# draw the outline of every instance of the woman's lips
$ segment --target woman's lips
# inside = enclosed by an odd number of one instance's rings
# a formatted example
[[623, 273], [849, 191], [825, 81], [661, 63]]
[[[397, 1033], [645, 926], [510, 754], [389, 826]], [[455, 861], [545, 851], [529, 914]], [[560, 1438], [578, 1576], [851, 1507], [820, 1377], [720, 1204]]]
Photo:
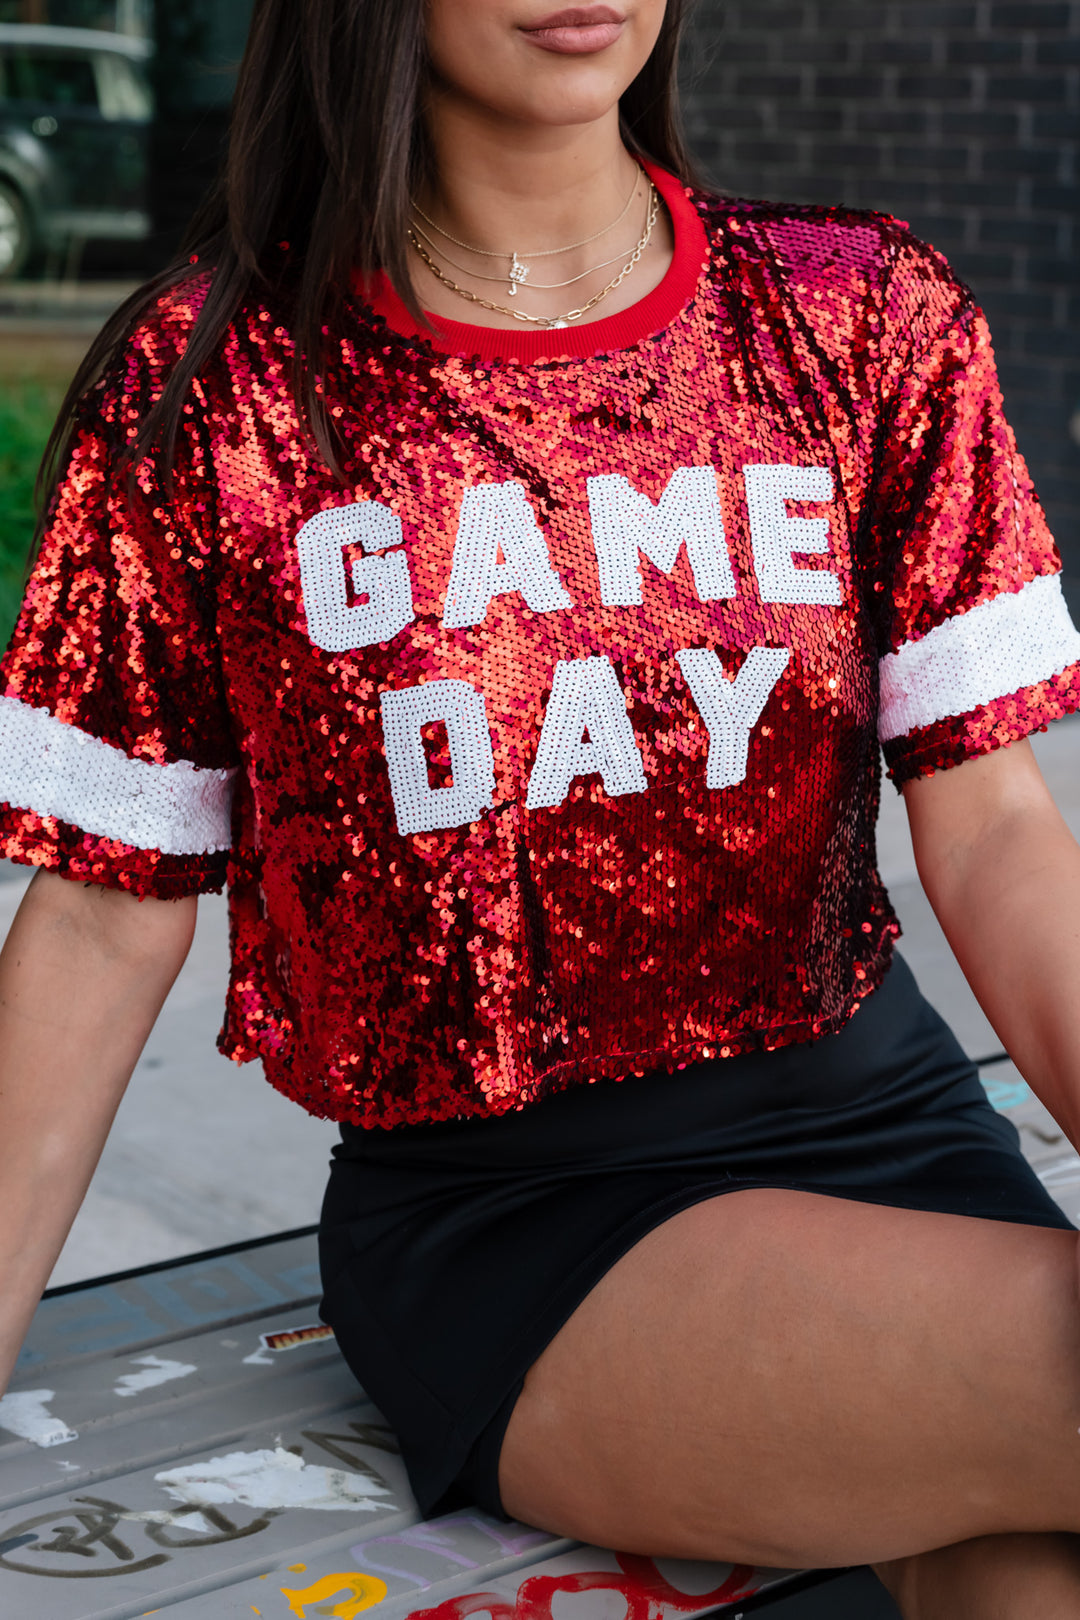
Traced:
[[542, 49], [561, 54], [587, 54], [602, 50], [613, 44], [622, 32], [624, 20], [620, 14], [608, 6], [599, 5], [568, 9], [551, 15], [534, 25], [521, 29], [525, 37]]

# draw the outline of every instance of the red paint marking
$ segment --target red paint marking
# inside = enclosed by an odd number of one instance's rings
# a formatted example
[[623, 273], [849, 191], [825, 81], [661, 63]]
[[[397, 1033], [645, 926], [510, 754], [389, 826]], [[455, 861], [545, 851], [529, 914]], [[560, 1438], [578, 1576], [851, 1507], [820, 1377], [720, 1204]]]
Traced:
[[492, 1620], [514, 1620], [515, 1611], [512, 1604], [492, 1593], [479, 1592], [448, 1599], [432, 1609], [413, 1611], [406, 1620], [464, 1620], [471, 1615], [482, 1611], [491, 1613]]
[[734, 1601], [753, 1592], [754, 1565], [734, 1565], [727, 1579], [713, 1591], [701, 1594], [690, 1594], [682, 1592], [670, 1584], [662, 1574], [652, 1559], [636, 1555], [618, 1553], [616, 1557], [621, 1569], [647, 1589], [654, 1598], [682, 1612], [689, 1612], [713, 1606], [722, 1601]]
[[552, 1600], [556, 1594], [601, 1589], [620, 1593], [627, 1603], [626, 1620], [658, 1620], [666, 1607], [682, 1614], [712, 1609], [722, 1602], [733, 1602], [752, 1593], [753, 1566], [736, 1565], [723, 1583], [708, 1593], [692, 1594], [682, 1592], [665, 1579], [653, 1560], [636, 1555], [616, 1554], [622, 1575], [609, 1571], [570, 1573], [559, 1576], [534, 1576], [525, 1579], [518, 1590], [515, 1605], [491, 1592], [477, 1592], [449, 1599], [430, 1609], [413, 1611], [406, 1620], [468, 1620], [469, 1616], [483, 1612], [491, 1614], [492, 1620], [552, 1620]]

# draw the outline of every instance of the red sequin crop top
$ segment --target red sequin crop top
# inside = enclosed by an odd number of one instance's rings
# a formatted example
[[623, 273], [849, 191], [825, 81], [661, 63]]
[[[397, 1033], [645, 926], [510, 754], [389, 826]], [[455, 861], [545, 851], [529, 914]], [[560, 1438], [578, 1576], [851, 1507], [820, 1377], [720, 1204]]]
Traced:
[[234, 948], [222, 1050], [262, 1061], [271, 1082], [316, 1114], [372, 1125], [504, 1112], [571, 1083], [809, 1039], [839, 1028], [883, 977], [897, 926], [874, 865], [880, 743], [897, 783], [1008, 743], [1079, 704], [1080, 644], [1059, 592], [1059, 561], [1004, 417], [984, 320], [939, 256], [884, 216], [709, 198], [656, 175], [675, 224], [676, 256], [659, 288], [629, 311], [573, 329], [507, 335], [442, 321], [438, 340], [414, 330], [393, 294], [346, 302], [324, 388], [346, 450], [342, 483], [305, 446], [291, 397], [288, 321], [272, 301], [238, 318], [186, 405], [172, 492], [146, 460], [132, 489], [119, 457], [196, 318], [203, 281], [163, 298], [85, 414], [1, 676], [0, 853], [86, 880], [167, 898], [229, 886]]

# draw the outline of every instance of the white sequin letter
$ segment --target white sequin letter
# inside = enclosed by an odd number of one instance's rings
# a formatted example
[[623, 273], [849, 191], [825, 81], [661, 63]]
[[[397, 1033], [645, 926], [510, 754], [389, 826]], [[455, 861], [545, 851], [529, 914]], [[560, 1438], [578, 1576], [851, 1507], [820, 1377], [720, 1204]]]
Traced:
[[[464, 490], [442, 624], [450, 630], [482, 623], [493, 596], [510, 591], [520, 592], [529, 608], [537, 612], [549, 612], [574, 606], [551, 564], [547, 548], [522, 484], [513, 481], [472, 486]], [[497, 561], [500, 545], [505, 561]]]
[[[384, 743], [398, 830], [403, 835], [456, 827], [471, 823], [492, 805], [495, 788], [493, 754], [483, 695], [466, 682], [442, 678], [413, 687], [383, 692], [381, 702]], [[431, 788], [421, 727], [436, 722], [446, 723], [452, 776], [451, 786]]]
[[764, 603], [839, 605], [842, 600], [840, 580], [831, 571], [796, 568], [792, 553], [826, 554], [829, 549], [827, 518], [800, 518], [788, 516], [786, 500], [830, 501], [835, 493], [832, 476], [826, 468], [752, 464], [743, 468], [755, 569]]
[[296, 540], [309, 638], [316, 647], [338, 653], [390, 640], [415, 619], [407, 555], [402, 548], [382, 557], [356, 557], [352, 563], [352, 584], [359, 601], [349, 604], [343, 550], [348, 545], [362, 545], [365, 552], [381, 551], [392, 546], [402, 546], [402, 523], [391, 509], [375, 500], [323, 510], [303, 525]]
[[[526, 800], [526, 809], [556, 808], [564, 801], [573, 777], [599, 773], [606, 793], [612, 796], [646, 791], [647, 783], [622, 690], [609, 659], [601, 655], [557, 663]], [[582, 741], [587, 727], [590, 741]]]
[[621, 475], [601, 475], [587, 479], [590, 516], [599, 569], [601, 601], [607, 605], [642, 605], [641, 553], [666, 575], [672, 573], [680, 547], [685, 544], [699, 598], [704, 601], [734, 597], [736, 588], [725, 537], [715, 470], [707, 466], [678, 468], [673, 474], [656, 505]]
[[792, 654], [788, 648], [751, 648], [734, 682], [727, 680], [716, 652], [706, 649], [681, 650], [675, 655], [710, 734], [706, 778], [708, 788], [715, 791], [740, 784], [747, 774], [749, 737]]

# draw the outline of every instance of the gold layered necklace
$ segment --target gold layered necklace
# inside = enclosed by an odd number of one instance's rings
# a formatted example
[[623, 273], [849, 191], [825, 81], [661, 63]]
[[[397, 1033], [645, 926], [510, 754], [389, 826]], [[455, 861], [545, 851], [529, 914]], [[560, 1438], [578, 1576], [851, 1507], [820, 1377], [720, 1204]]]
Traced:
[[[555, 249], [541, 250], [520, 255], [515, 251], [487, 250], [467, 243], [457, 238], [440, 226], [413, 201], [412, 206], [415, 213], [435, 230], [437, 234], [454, 245], [481, 257], [504, 258], [509, 259], [508, 280], [508, 296], [516, 296], [517, 288], [529, 278], [530, 270], [524, 260], [555, 256], [587, 245], [614, 229], [626, 216], [636, 195], [639, 175], [635, 175], [634, 183], [620, 212], [609, 224], [584, 239]], [[437, 245], [421, 229], [420, 234], [438, 251]], [[501, 280], [505, 278], [478, 276], [474, 279]], [[454, 266], [470, 274], [465, 267]]]
[[[508, 278], [504, 275], [487, 275], [471, 269], [455, 260], [433, 240], [423, 228], [414, 222], [411, 229], [439, 254], [442, 260], [474, 279], [489, 282], [502, 282]], [[527, 290], [558, 290], [575, 284], [600, 270], [624, 259], [626, 249], [594, 265], [575, 276], [556, 283], [542, 283], [532, 282]], [[511, 283], [510, 296], [516, 295], [516, 287]]]
[[[435, 261], [424, 245], [425, 240], [439, 251], [432, 239], [416, 225], [408, 228], [409, 240], [420, 258], [438, 280], [461, 298], [479, 307], [543, 329], [563, 328], [588, 313], [621, 284], [632, 271], [648, 247], [659, 211], [659, 195], [650, 180], [644, 229], [635, 247], [617, 275], [603, 288], [581, 306], [558, 316], [533, 316], [519, 309], [497, 304], [460, 286], [447, 275]], [[516, 296], [516, 287], [526, 281], [529, 271], [516, 252], [506, 253], [474, 248], [443, 231], [417, 208], [416, 212], [448, 240], [470, 251], [489, 257], [503, 257], [509, 260], [510, 294]], [[524, 257], [547, 257], [585, 245], [613, 228], [625, 215], [636, 191], [636, 185], [622, 212], [613, 223], [581, 242]], [[616, 256], [563, 283], [548, 284], [546, 290], [572, 284], [618, 260]], [[503, 278], [476, 275], [476, 279], [499, 280]]]

